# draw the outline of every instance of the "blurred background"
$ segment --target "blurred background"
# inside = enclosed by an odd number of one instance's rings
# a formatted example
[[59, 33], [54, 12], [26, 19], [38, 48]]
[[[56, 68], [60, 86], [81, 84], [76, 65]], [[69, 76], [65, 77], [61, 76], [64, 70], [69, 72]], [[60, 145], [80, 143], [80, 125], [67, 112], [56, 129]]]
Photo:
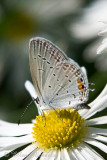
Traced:
[[[41, 36], [50, 40], [60, 47], [66, 54], [77, 62], [81, 66], [86, 66], [89, 82], [95, 83], [95, 86], [90, 86], [95, 88], [95, 92], [90, 92], [88, 103], [95, 99], [104, 87], [107, 81], [107, 52], [99, 55], [96, 54], [97, 49], [101, 43], [104, 38], [103, 36], [98, 36], [98, 32], [102, 30], [103, 24], [101, 21], [107, 21], [107, 0], [42, 0], [13, 0], [0, 0], [0, 119], [8, 121], [17, 123], [21, 115], [31, 100], [30, 96], [24, 87], [25, 80], [31, 80], [30, 72], [29, 67], [28, 52], [28, 47], [29, 39], [36, 36]], [[23, 118], [21, 123], [27, 123], [31, 121], [37, 114], [37, 109], [33, 103], [28, 109]], [[107, 111], [103, 110], [105, 111], [97, 114], [102, 115], [107, 114]]]
[[[8, 121], [17, 123], [19, 118], [28, 104], [31, 100], [30, 96], [24, 87], [25, 80], [31, 80], [30, 72], [29, 67], [28, 52], [28, 47], [29, 39], [36, 36], [41, 36], [46, 38], [50, 40], [60, 47], [66, 54], [77, 62], [81, 66], [86, 66], [89, 82], [95, 83], [95, 86], [91, 86], [91, 88], [95, 88], [95, 92], [90, 92], [89, 98], [89, 102], [96, 98], [104, 87], [107, 81], [107, 52], [99, 55], [96, 54], [97, 49], [101, 43], [104, 38], [103, 36], [98, 36], [98, 32], [102, 30], [103, 24], [101, 21], [107, 21], [107, 0], [42, 0], [13, 0], [15, 1], [7, 0], [0, 0], [0, 119]], [[32, 104], [27, 111], [22, 119], [22, 123], [26, 123], [31, 121], [37, 114], [36, 106]], [[105, 114], [104, 110], [101, 114]]]

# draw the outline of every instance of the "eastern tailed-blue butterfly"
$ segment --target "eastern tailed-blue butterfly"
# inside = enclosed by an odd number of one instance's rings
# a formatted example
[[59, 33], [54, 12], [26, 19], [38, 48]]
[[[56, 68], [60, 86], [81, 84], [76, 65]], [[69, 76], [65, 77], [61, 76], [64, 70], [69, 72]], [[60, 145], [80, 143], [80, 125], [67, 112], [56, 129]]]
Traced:
[[80, 67], [75, 61], [67, 57], [64, 52], [51, 42], [49, 40], [39, 37], [35, 37], [37, 38], [32, 38], [30, 41], [30, 51], [29, 55], [30, 65], [30, 69], [33, 82], [36, 92], [38, 96], [35, 101], [41, 105], [41, 106], [50, 107], [54, 109], [63, 108], [70, 108], [79, 109], [84, 108], [89, 109], [90, 107], [84, 103], [88, 100], [89, 91], [88, 86], [88, 81], [86, 73], [84, 68]]

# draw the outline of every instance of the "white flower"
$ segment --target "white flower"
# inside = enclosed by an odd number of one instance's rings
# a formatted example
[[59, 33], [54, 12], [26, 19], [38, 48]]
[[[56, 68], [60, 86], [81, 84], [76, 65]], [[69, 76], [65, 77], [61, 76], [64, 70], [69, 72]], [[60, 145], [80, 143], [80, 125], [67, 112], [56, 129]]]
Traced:
[[[95, 67], [98, 71], [103, 71], [101, 72], [107, 71], [107, 15], [107, 0], [95, 0], [97, 1], [92, 1], [90, 4], [85, 7], [82, 8], [79, 12], [79, 17], [72, 22], [71, 23], [69, 27], [69, 29], [72, 37], [73, 35], [76, 39], [78, 43], [76, 44], [80, 44], [82, 41], [82, 44], [87, 41], [87, 44], [84, 49], [83, 54], [83, 58], [89, 63], [94, 63]], [[105, 25], [105, 27], [103, 31], [99, 32], [101, 29], [103, 24]], [[97, 37], [97, 33], [98, 34], [104, 36]], [[103, 53], [103, 55], [100, 55], [100, 53]], [[102, 40], [102, 44], [100, 44], [101, 42]], [[102, 37], [105, 36], [105, 38]], [[97, 55], [96, 53], [97, 50]], [[102, 21], [103, 23], [101, 23]]]
[[[107, 22], [102, 22], [104, 21], [98, 23], [103, 24], [103, 29], [99, 29], [101, 30], [98, 34], [100, 37], [100, 39], [92, 43], [86, 47], [85, 51], [84, 49], [84, 53], [83, 55], [86, 61], [89, 62], [94, 62], [95, 64], [95, 68], [96, 66], [97, 70], [102, 71], [107, 71]], [[97, 50], [97, 55], [96, 53]], [[102, 44], [101, 42], [102, 40]]]
[[[104, 158], [100, 155], [93, 149], [90, 146], [90, 144], [97, 147], [104, 152], [107, 153], [107, 146], [103, 143], [107, 143], [107, 129], [98, 128], [93, 126], [105, 124], [107, 123], [107, 116], [97, 117], [99, 118], [88, 119], [97, 113], [101, 111], [107, 107], [107, 84], [104, 89], [100, 95], [91, 103], [88, 105], [92, 108], [89, 110], [83, 110], [79, 111], [80, 116], [77, 111], [70, 110], [70, 109], [66, 110], [62, 110], [58, 111], [60, 116], [64, 115], [62, 119], [53, 111], [49, 111], [42, 120], [42, 116], [37, 116], [36, 121], [30, 124], [21, 124], [19, 125], [2, 121], [0, 121], [0, 157], [7, 156], [7, 159], [14, 160], [36, 160], [39, 156], [41, 160], [96, 160], [103, 160]], [[28, 90], [32, 97], [37, 97], [33, 86], [28, 80], [25, 84], [27, 90]], [[15, 156], [13, 151], [25, 145], [25, 148], [19, 151]], [[13, 157], [9, 158], [7, 154], [12, 152]], [[57, 120], [56, 126], [54, 126], [54, 122]], [[70, 143], [72, 138], [73, 139], [72, 144]], [[56, 117], [52, 118], [53, 114]], [[46, 117], [46, 124], [44, 123]], [[33, 129], [33, 133], [31, 133], [32, 131]], [[71, 124], [68, 126], [66, 125]], [[72, 133], [72, 135], [69, 134]]]
[[101, 30], [101, 23], [98, 22], [101, 21], [106, 21], [107, 17], [106, 18], [107, 12], [107, 1], [105, 0], [100, 0], [96, 1], [91, 1], [93, 2], [89, 4], [91, 5], [86, 6], [85, 8], [81, 9], [80, 13], [80, 17], [76, 19], [75, 18], [74, 24], [72, 21], [70, 27], [71, 34], [73, 34], [75, 38], [79, 38], [77, 39], [84, 41], [94, 38], [95, 38], [99, 30], [100, 28]]

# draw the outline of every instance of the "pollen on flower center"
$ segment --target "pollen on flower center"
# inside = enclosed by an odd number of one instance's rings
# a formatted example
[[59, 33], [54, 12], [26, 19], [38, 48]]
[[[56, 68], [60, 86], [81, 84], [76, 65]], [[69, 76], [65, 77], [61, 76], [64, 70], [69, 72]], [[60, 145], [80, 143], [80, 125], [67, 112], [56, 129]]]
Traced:
[[60, 109], [55, 111], [57, 111], [57, 113], [53, 110], [51, 110], [46, 113], [45, 114], [45, 119], [44, 117], [40, 115], [36, 117], [36, 122], [34, 123], [33, 130], [32, 134], [33, 136], [34, 143], [37, 142], [39, 148], [50, 149], [56, 149], [73, 147], [79, 144], [86, 133], [87, 128], [84, 124], [85, 121], [76, 110], [70, 109]]

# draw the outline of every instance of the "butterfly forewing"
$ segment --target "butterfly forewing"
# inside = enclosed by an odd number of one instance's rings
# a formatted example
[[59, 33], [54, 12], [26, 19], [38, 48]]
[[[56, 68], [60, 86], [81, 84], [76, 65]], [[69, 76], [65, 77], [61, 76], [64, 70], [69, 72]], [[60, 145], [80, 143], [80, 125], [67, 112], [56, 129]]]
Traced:
[[30, 40], [30, 53], [29, 57], [30, 61], [30, 66], [31, 74], [35, 89], [38, 95], [41, 105], [44, 104], [48, 106], [53, 106], [51, 107], [57, 108], [61, 107], [63, 108], [70, 107], [74, 107], [75, 109], [74, 105], [77, 104], [82, 103], [86, 101], [88, 97], [88, 81], [86, 76], [77, 63], [73, 61], [73, 60], [69, 58], [57, 47], [51, 42], [43, 38], [38, 37]]
[[[30, 67], [32, 79], [36, 90], [38, 95], [39, 99], [43, 101], [44, 98], [44, 102], [48, 100], [45, 99], [48, 99], [47, 92], [50, 96], [50, 93], [48, 93], [50, 87], [48, 83], [50, 78], [51, 78], [51, 75], [55, 73], [54, 72], [56, 64], [63, 60], [67, 59], [66, 55], [62, 54], [62, 50], [61, 52], [60, 49], [57, 48], [51, 43], [42, 38], [33, 38], [35, 39], [31, 39], [30, 44], [30, 52], [29, 56], [30, 62]], [[48, 84], [48, 88], [47, 86]]]

